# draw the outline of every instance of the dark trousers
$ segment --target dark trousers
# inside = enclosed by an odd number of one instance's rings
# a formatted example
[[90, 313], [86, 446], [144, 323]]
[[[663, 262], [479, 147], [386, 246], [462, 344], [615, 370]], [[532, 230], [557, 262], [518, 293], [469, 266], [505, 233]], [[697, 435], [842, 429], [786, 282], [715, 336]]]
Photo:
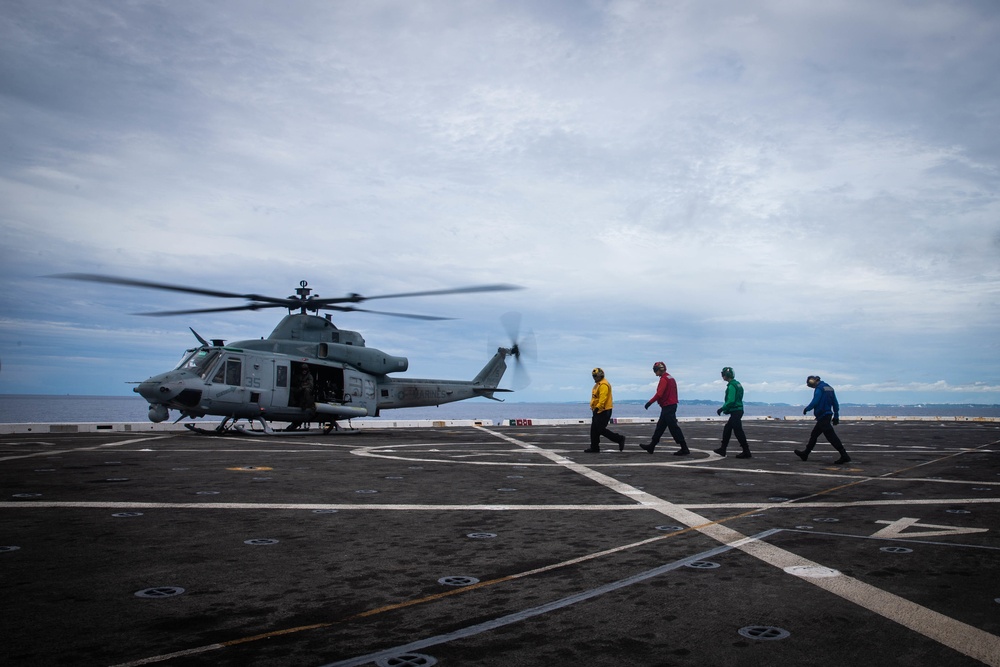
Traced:
[[832, 415], [827, 415], [817, 418], [816, 423], [810, 435], [809, 441], [805, 450], [807, 454], [812, 451], [816, 444], [820, 434], [823, 434], [833, 447], [842, 455], [846, 455], [846, 451], [841, 441], [835, 432], [832, 423]]
[[673, 405], [661, 406], [661, 412], [653, 434], [651, 440], [652, 446], [658, 444], [665, 431], [669, 429], [670, 434], [674, 441], [683, 447], [686, 447], [686, 443], [685, 438], [678, 424], [676, 415], [677, 409], [677, 404], [671, 404]]
[[600, 436], [603, 436], [617, 443], [621, 440], [622, 436], [608, 429], [609, 424], [612, 416], [612, 410], [608, 410], [601, 412], [593, 412], [590, 434], [591, 448], [595, 449], [599, 449]]
[[721, 449], [725, 451], [731, 438], [734, 433], [743, 451], [749, 451], [749, 447], [742, 425], [742, 418], [745, 412], [741, 410], [737, 410], [729, 413], [729, 419], [725, 425], [723, 432]]

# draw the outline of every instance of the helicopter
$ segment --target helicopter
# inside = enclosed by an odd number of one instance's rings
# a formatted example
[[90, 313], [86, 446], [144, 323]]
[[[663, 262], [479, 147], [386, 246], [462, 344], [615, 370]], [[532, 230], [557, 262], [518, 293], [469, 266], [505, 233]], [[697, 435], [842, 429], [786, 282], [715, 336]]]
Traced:
[[325, 434], [340, 429], [337, 422], [359, 417], [380, 416], [380, 410], [439, 405], [481, 396], [500, 401], [493, 394], [512, 391], [498, 386], [506, 370], [508, 356], [516, 360], [516, 375], [525, 378], [520, 363], [526, 342], [533, 347], [533, 336], [518, 342], [519, 315], [510, 312], [502, 318], [511, 338], [510, 347], [500, 347], [472, 380], [447, 380], [389, 377], [408, 369], [408, 359], [367, 346], [361, 333], [335, 327], [330, 314], [320, 316], [318, 311], [361, 312], [424, 320], [444, 320], [452, 318], [362, 309], [353, 304], [379, 299], [516, 290], [521, 288], [508, 283], [370, 296], [353, 293], [343, 297], [319, 298], [303, 279], [291, 297], [279, 298], [255, 294], [242, 294], [98, 274], [66, 273], [48, 277], [246, 300], [242, 305], [197, 309], [135, 313], [149, 317], [281, 308], [289, 311], [266, 338], [229, 342], [219, 339], [207, 340], [189, 327], [199, 344], [186, 350], [176, 367], [140, 382], [133, 390], [149, 402], [148, 419], [156, 424], [168, 420], [172, 410], [180, 414], [175, 421], [218, 415], [223, 420], [211, 431], [186, 422], [185, 427], [198, 432], [224, 434], [233, 430], [248, 433], [238, 422], [246, 418], [254, 434], [275, 434], [271, 422], [289, 422], [284, 431], [307, 431], [313, 422], [321, 425]]

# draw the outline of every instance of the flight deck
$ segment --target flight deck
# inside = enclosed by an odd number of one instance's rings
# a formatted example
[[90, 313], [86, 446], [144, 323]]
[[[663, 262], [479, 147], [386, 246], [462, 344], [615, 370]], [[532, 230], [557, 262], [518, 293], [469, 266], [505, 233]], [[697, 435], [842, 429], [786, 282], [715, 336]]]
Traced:
[[651, 455], [639, 448], [653, 432], [651, 424], [616, 424], [627, 439], [624, 452], [605, 440], [600, 454], [588, 454], [588, 425], [473, 425], [214, 437], [182, 431], [0, 434], [0, 587], [4, 609], [0, 662], [20, 665], [445, 666], [622, 665], [839, 666], [857, 661], [890, 665], [1000, 665], [1000, 424], [915, 421], [844, 421], [836, 428], [853, 461], [834, 466], [837, 453], [822, 438], [807, 462], [798, 460], [812, 422], [744, 421], [754, 458], [717, 457], [722, 422], [681, 422], [693, 454], [678, 458], [668, 436]]

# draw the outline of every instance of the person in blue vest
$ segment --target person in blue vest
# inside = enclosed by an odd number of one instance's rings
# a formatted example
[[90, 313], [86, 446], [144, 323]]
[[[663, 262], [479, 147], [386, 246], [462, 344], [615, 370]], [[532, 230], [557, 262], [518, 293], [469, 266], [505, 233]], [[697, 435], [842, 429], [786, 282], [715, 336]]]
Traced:
[[849, 463], [851, 459], [832, 426], [839, 424], [839, 404], [834, 389], [818, 376], [810, 375], [807, 379], [807, 385], [814, 390], [812, 401], [803, 409], [803, 415], [807, 414], [809, 410], [813, 410], [816, 423], [810, 435], [809, 441], [804, 451], [794, 450], [795, 454], [805, 462], [816, 444], [820, 434], [823, 434], [830, 443], [840, 454], [840, 458], [833, 463], [838, 464]]
[[721, 370], [721, 377], [728, 382], [724, 400], [724, 405], [717, 410], [718, 415], [726, 414], [730, 417], [724, 427], [721, 446], [713, 451], [721, 457], [725, 457], [728, 444], [734, 433], [743, 451], [735, 457], [737, 458], [746, 459], [752, 456], [742, 425], [742, 418], [744, 414], [743, 396], [744, 391], [740, 383], [736, 381], [733, 369], [727, 366]]

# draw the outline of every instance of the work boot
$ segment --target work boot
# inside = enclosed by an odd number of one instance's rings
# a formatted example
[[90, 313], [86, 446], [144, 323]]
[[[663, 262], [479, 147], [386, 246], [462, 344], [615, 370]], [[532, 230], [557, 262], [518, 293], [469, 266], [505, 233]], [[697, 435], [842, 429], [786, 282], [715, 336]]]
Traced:
[[690, 451], [686, 445], [683, 445], [681, 449], [679, 451], [675, 452], [674, 451], [674, 456], [685, 456], [689, 455]]
[[845, 452], [839, 459], [834, 462], [836, 464], [845, 464], [851, 461], [851, 459]]
[[806, 461], [808, 457], [809, 453], [807, 452], [802, 451], [798, 450], [794, 450], [794, 452], [802, 461]]
[[592, 447], [587, 449], [583, 450], [583, 452], [588, 453], [599, 453], [601, 449]]
[[648, 443], [650, 444], [639, 444], [640, 448], [646, 451], [651, 454], [653, 454], [654, 449], [656, 445], [652, 443]]
[[721, 457], [726, 457], [726, 449], [722, 447], [719, 448], [712, 451]]
[[618, 442], [619, 450], [620, 452], [624, 450], [625, 445], [625, 441], [626, 439], [624, 435], [621, 435], [619, 440]]
[[748, 459], [752, 457], [751, 452], [748, 450], [743, 450], [740, 454], [736, 455], [735, 459], [736, 458], [741, 459]]

